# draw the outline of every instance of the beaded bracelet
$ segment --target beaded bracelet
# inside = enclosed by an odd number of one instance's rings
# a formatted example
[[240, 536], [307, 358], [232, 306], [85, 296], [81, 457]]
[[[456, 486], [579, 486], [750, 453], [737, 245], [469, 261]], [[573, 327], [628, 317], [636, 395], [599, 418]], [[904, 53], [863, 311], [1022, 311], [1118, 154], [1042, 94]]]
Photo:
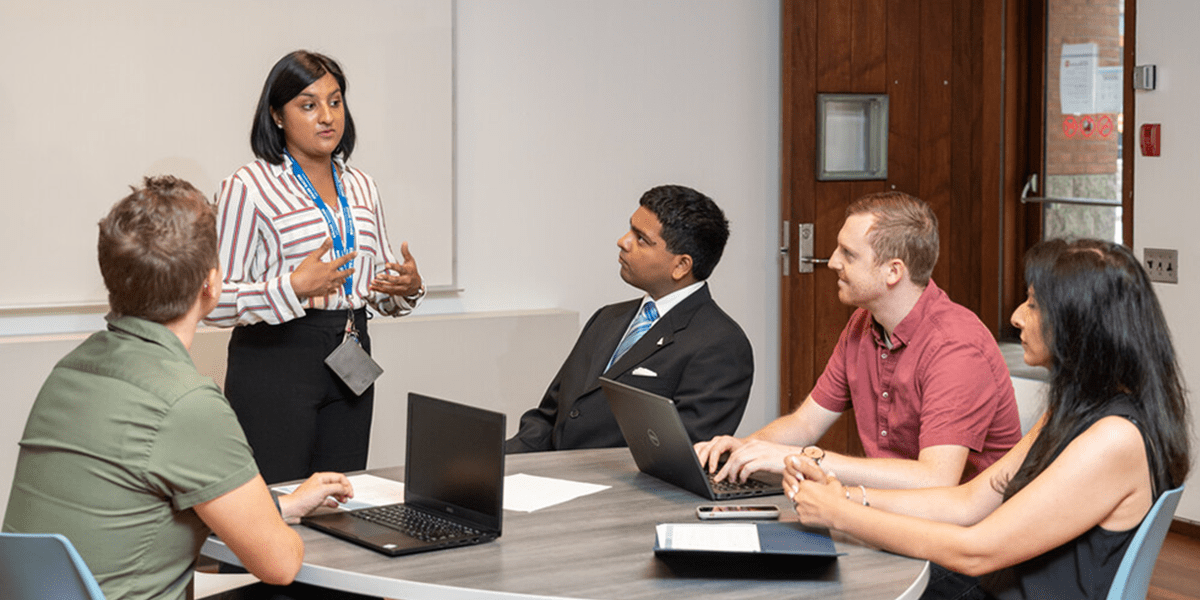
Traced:
[[[865, 492], [865, 485], [859, 485], [862, 497], [862, 505], [869, 507], [870, 505], [867, 499]], [[845, 497], [847, 500], [851, 500], [850, 488], [845, 486], [844, 487]]]

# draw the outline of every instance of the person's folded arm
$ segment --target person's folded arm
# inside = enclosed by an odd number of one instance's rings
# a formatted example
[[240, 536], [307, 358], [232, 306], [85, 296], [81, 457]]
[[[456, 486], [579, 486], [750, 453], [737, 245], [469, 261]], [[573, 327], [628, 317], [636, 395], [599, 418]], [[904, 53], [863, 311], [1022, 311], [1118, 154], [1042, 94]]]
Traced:
[[[1030, 446], [1040, 431], [1044, 415], [1015, 447], [969, 482], [959, 485], [919, 489], [883, 489], [857, 485], [841, 478], [839, 473], [832, 471], [846, 487], [852, 501], [860, 503], [865, 492], [872, 507], [889, 512], [966, 526], [975, 524], [997, 508], [1001, 501], [1001, 494], [997, 489], [997, 482], [1007, 482], [1024, 461]], [[787, 458], [788, 466], [785, 472], [785, 485], [794, 486], [799, 474], [798, 465], [807, 459], [800, 455], [794, 455]]]
[[960, 482], [970, 451], [964, 446], [944, 445], [925, 448], [921, 450], [917, 459], [854, 457], [827, 451], [821, 461], [822, 470], [836, 473], [842, 483], [885, 489], [904, 489], [954, 486]]
[[[868, 489], [871, 507], [860, 504], [852, 490], [808, 461], [801, 464], [800, 471], [806, 480], [787, 479], [801, 522], [842, 530], [883, 549], [936, 562], [952, 570], [969, 575], [985, 574], [1027, 560], [1061, 546], [1097, 525], [1116, 532], [1136, 527], [1152, 503], [1143, 439], [1136, 426], [1121, 417], [1105, 417], [1079, 436], [1037, 477], [1007, 501], [1000, 504], [1000, 491], [967, 497], [969, 501], [997, 508], [970, 526], [886, 512], [881, 504], [894, 509], [900, 497], [911, 506], [922, 500], [934, 510], [941, 501], [951, 497], [942, 489], [884, 493], [874, 498]], [[980, 490], [988, 483], [977, 479], [960, 488]], [[1007, 475], [989, 468], [983, 475]], [[1001, 469], [1013, 469], [1013, 461], [1008, 461]]]

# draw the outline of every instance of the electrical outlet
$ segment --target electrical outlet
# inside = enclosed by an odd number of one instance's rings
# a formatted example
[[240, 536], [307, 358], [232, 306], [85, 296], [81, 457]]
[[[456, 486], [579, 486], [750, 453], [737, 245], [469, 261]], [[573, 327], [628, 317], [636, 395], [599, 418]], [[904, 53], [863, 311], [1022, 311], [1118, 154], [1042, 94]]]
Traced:
[[1150, 276], [1151, 281], [1166, 283], [1178, 283], [1178, 251], [1171, 249], [1163, 249], [1143, 248], [1144, 263]]

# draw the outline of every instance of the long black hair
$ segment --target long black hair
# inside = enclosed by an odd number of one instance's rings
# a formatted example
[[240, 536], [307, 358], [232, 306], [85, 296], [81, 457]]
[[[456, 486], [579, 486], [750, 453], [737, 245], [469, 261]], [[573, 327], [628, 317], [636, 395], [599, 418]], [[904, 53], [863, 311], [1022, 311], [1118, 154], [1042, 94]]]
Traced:
[[1073, 438], [1104, 415], [1105, 407], [1125, 394], [1132, 399], [1133, 413], [1148, 443], [1151, 478], [1158, 493], [1183, 484], [1190, 467], [1187, 399], [1166, 321], [1149, 279], [1136, 257], [1123, 245], [1096, 240], [1067, 241], [1059, 239], [1040, 242], [1026, 254], [1025, 277], [1041, 314], [1042, 335], [1053, 357], [1047, 406], [1047, 421], [1030, 450], [1024, 465], [1003, 488], [1007, 500], [1047, 468]]
[[270, 111], [280, 112], [286, 104], [327, 73], [332, 75], [341, 89], [344, 112], [344, 130], [339, 144], [333, 152], [347, 160], [354, 149], [356, 138], [355, 127], [346, 98], [347, 82], [340, 65], [332, 59], [322, 54], [298, 49], [282, 57], [272, 68], [264, 84], [256, 110], [250, 136], [251, 146], [255, 155], [273, 164], [281, 164], [286, 146], [283, 130], [276, 127]]

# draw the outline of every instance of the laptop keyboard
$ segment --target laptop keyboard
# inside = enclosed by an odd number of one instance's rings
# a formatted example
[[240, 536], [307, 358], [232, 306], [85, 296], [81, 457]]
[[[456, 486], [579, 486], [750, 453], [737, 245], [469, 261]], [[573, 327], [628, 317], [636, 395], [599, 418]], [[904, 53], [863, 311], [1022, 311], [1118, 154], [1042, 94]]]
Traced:
[[411, 509], [402, 503], [357, 510], [348, 513], [356, 517], [401, 531], [412, 537], [427, 542], [432, 542], [465, 536], [479, 536], [482, 532], [422, 511]]
[[754, 479], [748, 479], [744, 482], [738, 482], [726, 480], [718, 481], [714, 481], [714, 474], [708, 474], [709, 481], [714, 491], [719, 492], [734, 492], [763, 489], [769, 489], [775, 487], [765, 482]]

